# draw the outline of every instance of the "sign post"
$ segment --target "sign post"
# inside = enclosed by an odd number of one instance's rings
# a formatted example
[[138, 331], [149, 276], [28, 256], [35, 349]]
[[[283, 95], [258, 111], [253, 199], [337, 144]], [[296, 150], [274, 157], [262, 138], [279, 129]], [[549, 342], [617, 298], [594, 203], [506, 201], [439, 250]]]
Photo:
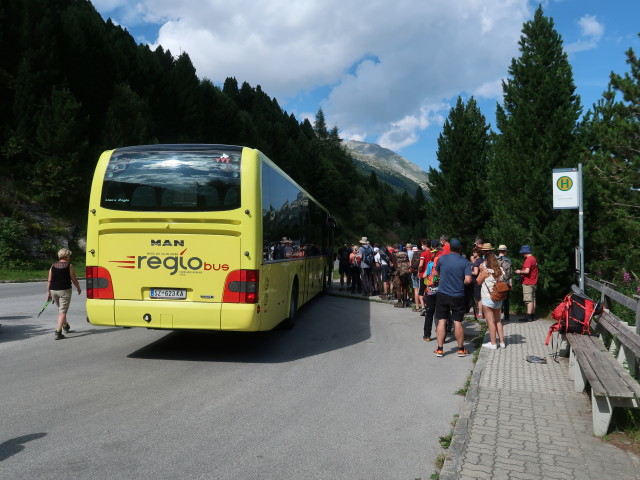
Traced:
[[584, 211], [582, 179], [582, 164], [580, 163], [577, 168], [572, 168], [554, 169], [552, 174], [553, 194], [553, 209], [579, 209], [579, 246], [578, 246], [580, 285], [581, 290], [584, 292], [585, 285], [584, 276]]

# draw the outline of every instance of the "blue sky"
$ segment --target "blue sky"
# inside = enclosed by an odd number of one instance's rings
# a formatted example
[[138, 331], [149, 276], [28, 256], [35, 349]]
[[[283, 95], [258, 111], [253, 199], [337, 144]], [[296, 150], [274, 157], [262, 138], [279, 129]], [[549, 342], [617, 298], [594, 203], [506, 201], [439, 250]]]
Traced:
[[640, 0], [550, 0], [532, 2], [525, 0], [346, 0], [245, 0], [238, 2], [203, 0], [94, 0], [93, 5], [106, 18], [126, 28], [138, 42], [169, 49], [174, 55], [187, 51], [200, 77], [221, 85], [228, 76], [257, 87], [276, 98], [283, 109], [301, 119], [312, 118], [321, 107], [330, 127], [337, 125], [343, 138], [377, 143], [396, 152], [422, 168], [437, 167], [437, 141], [443, 122], [457, 98], [474, 96], [486, 118], [493, 128], [496, 103], [501, 103], [501, 80], [507, 77], [511, 59], [519, 56], [518, 43], [523, 23], [531, 19], [539, 2], [563, 39], [585, 113], [607, 88], [609, 72], [627, 73], [625, 50], [640, 51]]

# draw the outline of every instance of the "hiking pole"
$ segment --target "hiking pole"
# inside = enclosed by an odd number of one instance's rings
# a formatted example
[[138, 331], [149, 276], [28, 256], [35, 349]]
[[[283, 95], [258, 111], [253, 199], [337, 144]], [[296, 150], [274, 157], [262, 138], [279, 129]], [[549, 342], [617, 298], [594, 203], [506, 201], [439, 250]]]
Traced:
[[40, 316], [51, 302], [51, 300], [47, 300], [47, 301], [44, 305], [40, 311], [37, 316], [38, 319]]

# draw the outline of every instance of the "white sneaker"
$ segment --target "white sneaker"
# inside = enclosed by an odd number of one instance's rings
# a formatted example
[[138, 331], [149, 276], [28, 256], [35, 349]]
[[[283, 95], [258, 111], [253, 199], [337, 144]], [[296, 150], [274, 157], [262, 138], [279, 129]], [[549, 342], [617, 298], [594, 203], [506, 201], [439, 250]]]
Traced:
[[506, 343], [502, 342], [500, 344], [500, 348], [506, 348]]
[[485, 348], [492, 350], [496, 350], [497, 349], [497, 345], [496, 344], [492, 344], [489, 342], [482, 344], [482, 347]]

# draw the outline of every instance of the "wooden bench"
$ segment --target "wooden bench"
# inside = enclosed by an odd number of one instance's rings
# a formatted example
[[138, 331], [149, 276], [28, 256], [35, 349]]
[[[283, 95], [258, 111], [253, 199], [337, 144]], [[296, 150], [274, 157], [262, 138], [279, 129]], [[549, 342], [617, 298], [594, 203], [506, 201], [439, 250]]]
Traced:
[[[593, 427], [594, 434], [600, 437], [607, 434], [614, 407], [640, 408], [640, 385], [628, 372], [624, 364], [632, 371], [636, 371], [637, 360], [640, 356], [640, 336], [623, 323], [612, 313], [606, 311], [598, 318], [593, 320], [591, 326], [595, 334], [590, 335], [568, 334], [564, 336], [570, 348], [569, 377], [574, 381], [575, 391], [583, 392], [588, 382], [591, 388]], [[597, 334], [601, 334], [605, 331], [613, 335], [614, 349], [620, 349], [615, 357], [605, 346], [602, 340]]]

